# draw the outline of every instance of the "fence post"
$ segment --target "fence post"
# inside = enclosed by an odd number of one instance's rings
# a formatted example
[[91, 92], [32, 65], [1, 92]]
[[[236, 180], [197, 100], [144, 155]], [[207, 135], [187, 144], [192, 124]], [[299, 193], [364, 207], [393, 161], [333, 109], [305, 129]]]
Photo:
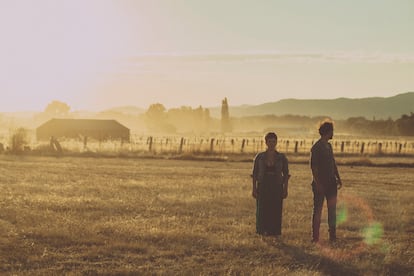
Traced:
[[182, 136], [180, 143], [179, 150], [179, 154], [183, 153], [182, 152], [184, 142], [184, 138]]
[[148, 149], [150, 153], [152, 150], [153, 138], [151, 135], [148, 139], [150, 140], [148, 140], [149, 148]]
[[201, 152], [202, 151], [202, 147], [203, 141], [205, 139], [201, 139], [199, 145], [198, 151]]
[[241, 149], [241, 153], [245, 152], [244, 151], [245, 144], [246, 140], [244, 138], [242, 141]]
[[345, 152], [344, 151], [344, 147], [345, 143], [346, 142], [342, 141], [341, 146], [341, 153]]
[[88, 149], [87, 148], [88, 137], [86, 136], [84, 136], [83, 144], [84, 146], [84, 150]]
[[365, 142], [362, 142], [361, 147], [360, 154], [362, 155], [364, 152]]
[[297, 153], [298, 151], [298, 141], [295, 141], [295, 147], [294, 152]]
[[214, 147], [214, 140], [216, 139], [212, 138], [210, 144], [210, 153], [213, 153]]

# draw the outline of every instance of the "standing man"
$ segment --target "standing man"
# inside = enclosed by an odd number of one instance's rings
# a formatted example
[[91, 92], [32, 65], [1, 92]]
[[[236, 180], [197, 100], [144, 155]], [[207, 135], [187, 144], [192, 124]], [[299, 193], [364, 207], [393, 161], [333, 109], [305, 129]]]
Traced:
[[336, 240], [336, 216], [337, 190], [341, 188], [342, 184], [334, 157], [332, 147], [328, 140], [333, 139], [333, 122], [325, 121], [319, 126], [319, 131], [321, 138], [312, 146], [310, 163], [313, 177], [312, 185], [313, 195], [313, 204], [312, 231], [312, 242], [318, 243], [319, 239], [319, 233], [323, 203], [326, 197], [327, 202], [329, 232], [329, 238], [332, 242]]

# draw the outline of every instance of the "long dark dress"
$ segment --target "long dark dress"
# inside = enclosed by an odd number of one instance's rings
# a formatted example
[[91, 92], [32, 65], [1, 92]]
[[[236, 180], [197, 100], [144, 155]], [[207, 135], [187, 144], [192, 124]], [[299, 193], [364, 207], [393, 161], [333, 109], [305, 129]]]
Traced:
[[283, 198], [283, 184], [289, 173], [288, 168], [288, 163], [286, 158], [282, 153], [275, 152], [276, 156], [276, 163], [272, 166], [267, 166], [264, 161], [264, 154], [259, 154], [255, 159], [255, 168], [253, 171], [253, 177], [256, 177], [258, 184], [258, 194], [256, 207], [256, 231], [258, 234], [277, 235], [281, 235], [282, 214]]

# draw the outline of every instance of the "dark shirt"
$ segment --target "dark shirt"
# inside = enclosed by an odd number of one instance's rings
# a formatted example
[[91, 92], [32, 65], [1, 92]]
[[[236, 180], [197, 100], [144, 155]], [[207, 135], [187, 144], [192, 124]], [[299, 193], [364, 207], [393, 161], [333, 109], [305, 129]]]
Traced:
[[264, 175], [270, 173], [277, 175], [277, 182], [281, 184], [285, 183], [289, 175], [288, 161], [286, 157], [283, 153], [275, 152], [275, 166], [267, 166], [265, 160], [266, 151], [261, 153], [257, 154], [255, 158], [254, 163], [252, 175], [253, 179], [261, 183], [264, 179]]
[[326, 143], [322, 140], [318, 140], [311, 148], [311, 160], [310, 162], [311, 168], [316, 168], [318, 173], [317, 176], [322, 185], [335, 185], [335, 162], [332, 147], [330, 143]]

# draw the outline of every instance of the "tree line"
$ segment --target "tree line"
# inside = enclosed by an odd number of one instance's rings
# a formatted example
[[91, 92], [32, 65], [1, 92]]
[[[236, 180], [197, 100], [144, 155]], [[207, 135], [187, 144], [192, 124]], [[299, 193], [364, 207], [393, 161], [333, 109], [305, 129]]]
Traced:
[[363, 117], [353, 117], [343, 120], [336, 120], [327, 116], [321, 116], [313, 117], [298, 115], [271, 115], [231, 117], [228, 106], [227, 97], [222, 101], [221, 118], [212, 118], [208, 109], [201, 106], [194, 109], [190, 107], [173, 108], [168, 110], [160, 103], [151, 105], [145, 113], [141, 115], [147, 124], [148, 130], [172, 133], [192, 132], [197, 133], [219, 132], [223, 133], [240, 132], [254, 132], [279, 131], [283, 134], [302, 134], [313, 133], [317, 129], [320, 122], [328, 118], [334, 121], [336, 131], [342, 133], [353, 135], [397, 136], [414, 136], [414, 112], [408, 115], [404, 114], [399, 118], [395, 120], [390, 118], [386, 119], [374, 119], [370, 120]]
[[395, 136], [414, 136], [414, 114], [412, 111], [409, 115], [403, 114], [399, 119], [393, 120], [390, 118], [386, 120], [377, 120], [375, 119], [369, 120], [363, 117], [355, 117], [346, 119], [342, 121], [338, 121], [338, 126], [347, 131], [353, 133], [366, 135]]
[[[221, 102], [221, 118], [212, 117], [208, 108], [184, 106], [168, 109], [161, 103], [151, 104], [143, 114], [134, 115], [118, 112], [101, 112], [96, 115], [95, 119], [115, 119], [129, 128], [151, 133], [188, 133], [197, 134], [220, 133], [263, 133], [269, 131], [276, 131], [282, 135], [311, 134], [316, 134], [319, 122], [327, 118], [334, 120], [336, 132], [354, 135], [399, 136], [414, 136], [414, 113], [404, 114], [398, 119], [368, 119], [364, 117], [353, 117], [342, 120], [336, 120], [327, 116], [312, 117], [299, 115], [266, 115], [233, 117], [226, 97]], [[54, 101], [47, 105], [43, 112], [38, 113], [33, 117], [36, 126], [52, 118], [61, 117], [70, 118], [74, 117], [74, 113], [70, 111], [70, 106], [64, 102]], [[8, 126], [4, 118], [0, 117], [0, 125]]]

